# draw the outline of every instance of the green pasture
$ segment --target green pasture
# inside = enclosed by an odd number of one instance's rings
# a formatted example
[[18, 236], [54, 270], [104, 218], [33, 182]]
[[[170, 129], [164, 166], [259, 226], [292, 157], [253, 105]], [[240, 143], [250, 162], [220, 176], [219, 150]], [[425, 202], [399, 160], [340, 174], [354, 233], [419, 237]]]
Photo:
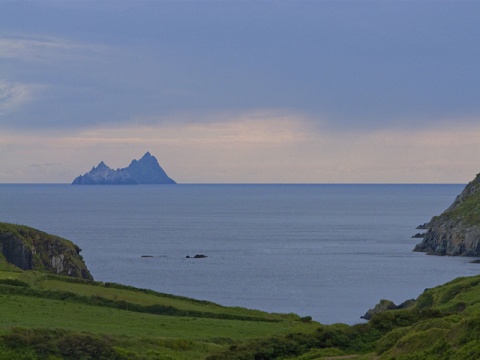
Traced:
[[[38, 283], [39, 287], [46, 290], [53, 290], [66, 291], [85, 296], [92, 296], [101, 297], [117, 301], [124, 301], [145, 306], [158, 305], [170, 306], [178, 309], [193, 312], [207, 312], [215, 314], [226, 314], [250, 317], [262, 320], [280, 321], [286, 319], [286, 315], [274, 314], [237, 307], [226, 307], [207, 301], [200, 301], [183, 297], [166, 294], [157, 293], [153, 291], [146, 291], [114, 287], [107, 287], [102, 283], [71, 283], [60, 280], [48, 278]], [[294, 315], [290, 317], [298, 320], [298, 317]]]
[[[209, 355], [228, 349], [232, 344], [239, 344], [263, 337], [282, 336], [293, 332], [308, 333], [315, 331], [319, 324], [292, 314], [273, 314], [236, 307], [225, 307], [217, 304], [115, 284], [68, 278], [31, 271], [20, 272], [0, 271], [0, 360], [3, 355], [14, 358], [14, 354], [23, 354], [19, 358], [43, 359], [41, 343], [46, 342], [50, 350], [48, 359], [55, 360], [55, 353], [59, 354], [59, 343], [80, 341], [101, 344], [102, 349], [110, 349], [113, 359], [202, 359]], [[158, 305], [179, 311], [180, 316], [154, 313]], [[12, 348], [11, 341], [22, 346]], [[189, 312], [198, 316], [188, 316]], [[81, 359], [90, 359], [82, 355]]]
[[0, 270], [0, 359], [41, 359], [56, 360], [60, 359], [167, 360], [205, 359], [209, 360], [286, 359], [306, 360], [351, 358], [360, 360], [389, 359], [407, 360], [418, 359], [453, 359], [480, 358], [480, 276], [459, 278], [441, 286], [425, 290], [410, 308], [387, 311], [374, 315], [369, 322], [350, 326], [343, 324], [323, 325], [293, 314], [274, 314], [234, 307], [226, 307], [208, 302], [115, 284], [56, 276], [34, 271], [13, 272]]
[[204, 340], [221, 337], [235, 339], [245, 339], [276, 334], [282, 334], [297, 330], [307, 330], [307, 326], [297, 321], [293, 323], [287, 322], [276, 323], [272, 322], [261, 322], [200, 318], [168, 316], [140, 313], [97, 306], [74, 303], [66, 301], [46, 299], [14, 295], [0, 295], [0, 311], [1, 317], [0, 330], [5, 334], [14, 326], [25, 327], [60, 328], [75, 331], [84, 331], [96, 334], [189, 339]]

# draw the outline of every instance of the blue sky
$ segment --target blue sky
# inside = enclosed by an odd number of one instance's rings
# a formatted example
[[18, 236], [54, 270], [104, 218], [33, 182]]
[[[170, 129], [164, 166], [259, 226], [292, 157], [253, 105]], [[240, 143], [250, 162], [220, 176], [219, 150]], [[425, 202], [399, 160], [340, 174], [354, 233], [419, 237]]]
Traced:
[[470, 1], [108, 1], [4, 1], [0, 2], [0, 182], [68, 182], [102, 160], [112, 167], [123, 167], [147, 151], [156, 156], [168, 174], [178, 182], [293, 183], [444, 183], [469, 181], [480, 169], [480, 61], [480, 2]]

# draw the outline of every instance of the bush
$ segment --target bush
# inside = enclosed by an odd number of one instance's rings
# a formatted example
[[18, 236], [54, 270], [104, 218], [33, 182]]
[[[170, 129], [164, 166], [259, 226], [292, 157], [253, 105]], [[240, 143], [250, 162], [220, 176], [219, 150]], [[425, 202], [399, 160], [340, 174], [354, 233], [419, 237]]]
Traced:
[[[41, 359], [57, 357], [61, 359], [82, 360], [125, 360], [128, 359], [117, 353], [108, 339], [90, 334], [69, 332], [65, 330], [37, 329], [32, 329], [14, 328], [11, 334], [3, 335], [1, 338], [6, 351], [16, 354], [24, 353], [29, 355], [31, 359], [42, 358]], [[29, 357], [24, 358], [29, 360]]]
[[0, 284], [8, 285], [13, 286], [26, 287], [30, 287], [30, 285], [26, 282], [16, 279], [0, 279]]
[[12, 349], [2, 344], [1, 346], [0, 344], [0, 360], [37, 360], [37, 357], [34, 351], [30, 349]]
[[476, 315], [461, 321], [455, 326], [453, 328], [450, 334], [455, 345], [464, 345], [472, 341], [477, 340], [477, 342], [480, 337], [480, 315]]
[[476, 359], [480, 359], [480, 344], [478, 340], [472, 340], [464, 346], [462, 347], [458, 350], [454, 352], [452, 356], [452, 360]]
[[399, 340], [405, 336], [410, 330], [410, 328], [398, 328], [400, 329], [395, 329], [391, 331], [381, 338], [376, 344], [376, 350], [377, 354], [382, 354], [387, 351], [393, 348], [397, 344]]

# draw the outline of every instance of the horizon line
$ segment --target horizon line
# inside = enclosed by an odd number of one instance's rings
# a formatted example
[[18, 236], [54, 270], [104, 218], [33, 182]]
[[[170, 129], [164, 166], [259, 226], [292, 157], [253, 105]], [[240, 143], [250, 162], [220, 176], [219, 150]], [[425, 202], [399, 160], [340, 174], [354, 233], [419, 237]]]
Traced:
[[[398, 183], [392, 182], [387, 182], [383, 183], [379, 182], [375, 182], [369, 183], [370, 182], [358, 183], [354, 182], [350, 183], [336, 183], [330, 182], [320, 183], [322, 182], [314, 183], [315, 182], [309, 183], [308, 182], [302, 183], [298, 182], [286, 183], [248, 182], [242, 183], [243, 182], [221, 183], [215, 183], [185, 182], [186, 183], [166, 184], [130, 184], [124, 185], [112, 184], [74, 185], [82, 187], [89, 186], [118, 186], [122, 187], [134, 186], [159, 186], [166, 185], [170, 186], [181, 185], [465, 185], [468, 183], [443, 183], [413, 182]], [[0, 185], [73, 185], [69, 182], [28, 182], [0, 182]]]

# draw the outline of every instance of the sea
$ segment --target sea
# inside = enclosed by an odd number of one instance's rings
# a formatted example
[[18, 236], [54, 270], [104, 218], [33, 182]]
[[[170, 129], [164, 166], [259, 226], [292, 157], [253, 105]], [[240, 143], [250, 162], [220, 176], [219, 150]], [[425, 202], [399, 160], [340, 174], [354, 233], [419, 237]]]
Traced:
[[[26, 225], [69, 239], [80, 246], [86, 263], [96, 281], [113, 282], [210, 301], [227, 306], [237, 306], [277, 313], [293, 313], [311, 318], [324, 324], [340, 323], [353, 324], [363, 322], [360, 316], [382, 299], [390, 299], [397, 304], [419, 296], [423, 291], [462, 276], [480, 274], [480, 265], [471, 263], [472, 258], [431, 256], [411, 251], [420, 240], [411, 237], [419, 231], [416, 226], [425, 223], [448, 207], [463, 188], [465, 184], [439, 185], [326, 184], [312, 185], [210, 185], [200, 184], [117, 186], [74, 186], [66, 184], [0, 184], [0, 221]], [[199, 259], [193, 258], [197, 253], [207, 256]]]

